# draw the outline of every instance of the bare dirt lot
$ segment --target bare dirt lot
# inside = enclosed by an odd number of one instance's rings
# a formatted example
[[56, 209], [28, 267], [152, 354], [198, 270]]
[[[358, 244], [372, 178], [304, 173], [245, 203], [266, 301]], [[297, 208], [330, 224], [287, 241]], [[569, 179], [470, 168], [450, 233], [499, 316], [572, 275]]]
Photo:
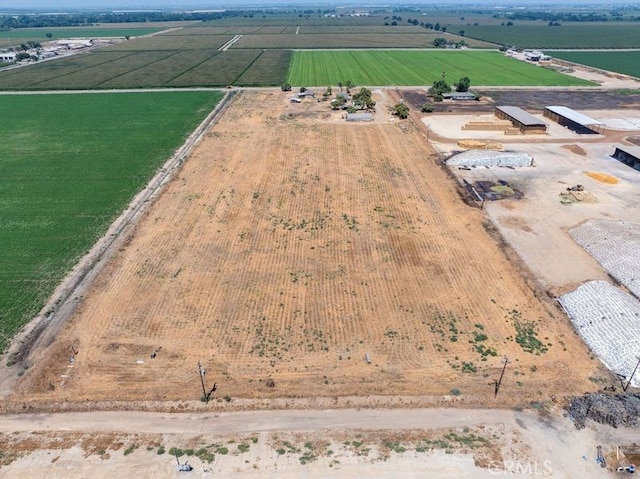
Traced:
[[[202, 361], [208, 387], [217, 382], [217, 395], [248, 398], [337, 396], [378, 394], [443, 396], [453, 394], [478, 402], [493, 402], [493, 383], [500, 373], [503, 354], [511, 360], [498, 400], [504, 405], [597, 389], [597, 385], [587, 379], [602, 372], [563, 315], [554, 306], [535, 296], [515, 262], [509, 262], [497, 239], [485, 230], [482, 213], [459, 200], [455, 183], [437, 163], [422, 133], [411, 122], [344, 123], [322, 103], [289, 104], [287, 95], [280, 92], [244, 92], [215, 126], [138, 225], [135, 236], [112, 260], [83, 299], [56, 342], [29, 367], [9, 401], [47, 404], [105, 400], [193, 400], [203, 395], [196, 364]], [[71, 345], [79, 352], [70, 365]]]

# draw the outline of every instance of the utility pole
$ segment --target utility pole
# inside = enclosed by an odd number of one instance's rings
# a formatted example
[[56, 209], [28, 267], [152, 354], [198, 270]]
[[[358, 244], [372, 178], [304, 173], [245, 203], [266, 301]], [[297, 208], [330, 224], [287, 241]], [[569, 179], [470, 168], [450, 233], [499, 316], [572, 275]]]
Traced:
[[500, 377], [495, 383], [495, 387], [494, 398], [497, 397], [502, 380], [506, 369], [506, 367], [509, 362], [507, 356], [504, 356], [503, 361], [502, 359], [503, 366], [502, 371]]
[[198, 369], [201, 381], [203, 392], [203, 396], [206, 402], [208, 403], [209, 398], [207, 394], [204, 382], [205, 371], [202, 367], [200, 361], [198, 361]]
[[636, 357], [638, 360], [638, 361], [626, 384], [627, 385], [623, 385], [623, 391], [626, 392], [631, 383], [632, 380], [636, 372], [640, 366], [640, 356], [636, 356]]

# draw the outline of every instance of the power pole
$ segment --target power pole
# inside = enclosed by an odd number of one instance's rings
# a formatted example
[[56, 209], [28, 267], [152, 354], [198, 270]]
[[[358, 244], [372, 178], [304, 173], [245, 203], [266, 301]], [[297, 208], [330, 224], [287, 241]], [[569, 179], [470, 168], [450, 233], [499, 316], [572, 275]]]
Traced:
[[209, 398], [207, 394], [204, 382], [205, 371], [202, 367], [200, 361], [198, 361], [198, 370], [201, 381], [203, 392], [203, 396], [205, 400], [206, 403], [208, 403]]
[[638, 361], [626, 384], [627, 385], [623, 385], [623, 392], [626, 392], [636, 372], [640, 366], [640, 356], [637, 356]]
[[494, 399], [496, 397], [497, 397], [502, 380], [506, 369], [506, 367], [509, 362], [508, 358], [505, 355], [502, 361], [503, 365], [503, 366], [501, 374], [499, 378], [495, 383]]

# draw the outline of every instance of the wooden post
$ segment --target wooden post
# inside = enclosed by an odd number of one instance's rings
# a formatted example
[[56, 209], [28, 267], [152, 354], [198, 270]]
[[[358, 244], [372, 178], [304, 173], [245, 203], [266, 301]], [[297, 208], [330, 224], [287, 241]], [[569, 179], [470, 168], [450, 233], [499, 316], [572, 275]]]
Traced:
[[203, 392], [203, 397], [205, 398], [205, 402], [207, 402], [208, 404], [209, 397], [206, 391], [205, 385], [204, 382], [204, 378], [205, 372], [201, 365], [200, 361], [198, 361], [198, 369], [201, 381]]
[[638, 361], [626, 384], [626, 385], [623, 386], [623, 391], [626, 392], [636, 372], [640, 366], [640, 356], [637, 356]]
[[505, 355], [502, 361], [503, 363], [503, 368], [500, 377], [496, 382], [495, 384], [495, 388], [494, 397], [497, 397], [502, 380], [506, 369], [506, 367], [509, 362], [508, 358]]

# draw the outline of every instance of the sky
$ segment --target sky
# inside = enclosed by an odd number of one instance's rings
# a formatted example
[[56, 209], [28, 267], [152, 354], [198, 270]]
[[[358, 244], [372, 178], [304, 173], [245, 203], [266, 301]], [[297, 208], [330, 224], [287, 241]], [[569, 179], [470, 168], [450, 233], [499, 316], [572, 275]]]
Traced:
[[170, 9], [212, 9], [228, 7], [239, 7], [247, 5], [272, 5], [276, 4], [303, 5], [313, 5], [352, 6], [365, 4], [388, 5], [395, 3], [410, 4], [441, 4], [445, 3], [484, 4], [536, 5], [561, 4], [606, 4], [610, 5], [633, 4], [640, 5], [640, 0], [440, 0], [436, 2], [425, 0], [404, 0], [397, 2], [390, 0], [349, 0], [342, 2], [335, 0], [22, 0], [18, 2], [14, 0], [0, 0], [0, 11], [9, 11], [19, 9], [57, 10], [62, 9], [126, 9], [147, 8]]

